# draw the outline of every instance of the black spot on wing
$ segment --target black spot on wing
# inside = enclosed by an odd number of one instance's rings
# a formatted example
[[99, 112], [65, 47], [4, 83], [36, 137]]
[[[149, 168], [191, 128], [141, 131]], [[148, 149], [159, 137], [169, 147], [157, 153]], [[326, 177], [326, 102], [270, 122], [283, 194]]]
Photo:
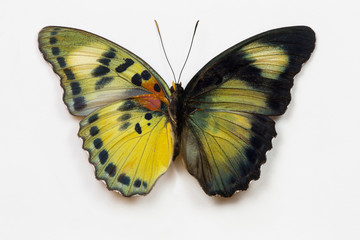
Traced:
[[49, 39], [49, 43], [52, 45], [57, 43], [57, 38], [56, 37], [52, 37]]
[[97, 126], [92, 126], [94, 127], [91, 127], [90, 131], [90, 135], [93, 136], [97, 135], [99, 132], [99, 130]]
[[130, 122], [125, 122], [119, 129], [120, 131], [124, 131], [125, 130], [131, 125]]
[[100, 149], [103, 145], [103, 143], [101, 139], [99, 138], [98, 138], [94, 140], [93, 143], [93, 144], [96, 149]]
[[146, 70], [144, 70], [141, 74], [142, 79], [147, 80], [149, 80], [151, 78], [151, 74]]
[[125, 63], [120, 64], [115, 70], [119, 73], [121, 73], [125, 71], [126, 71], [126, 69], [130, 67], [130, 66], [134, 64], [134, 61], [132, 59], [128, 58], [126, 60], [125, 58]]
[[91, 76], [98, 77], [103, 76], [107, 74], [109, 71], [110, 73], [110, 69], [107, 67], [101, 65], [99, 66], [93, 70], [91, 74], [93, 75]]
[[123, 173], [121, 174], [120, 174], [117, 180], [118, 182], [127, 186], [129, 186], [130, 182], [130, 177], [129, 177], [125, 175], [127, 174]]
[[109, 156], [107, 150], [103, 149], [105, 150], [103, 150], [100, 152], [98, 158], [99, 156], [99, 160], [102, 165], [105, 164], [108, 159]]
[[56, 56], [60, 54], [60, 49], [57, 47], [52, 47], [52, 49], [51, 50], [53, 55]]
[[86, 106], [85, 99], [82, 95], [81, 97], [77, 97], [73, 99], [73, 106], [76, 111], [80, 111], [84, 109]]
[[153, 116], [152, 115], [151, 113], [146, 113], [145, 116], [146, 121], [147, 120], [151, 120]]
[[77, 95], [81, 93], [81, 88], [79, 82], [71, 82], [70, 85], [72, 93], [72, 95]]
[[136, 123], [135, 127], [135, 131], [139, 134], [143, 133], [142, 132], [142, 129], [139, 123]]
[[74, 80], [75, 78], [75, 76], [71, 69], [67, 68], [68, 69], [63, 69], [64, 72], [68, 80]]
[[160, 92], [161, 90], [160, 86], [156, 83], [155, 82], [153, 89], [154, 87], [154, 89], [156, 92]]
[[97, 113], [93, 115], [88, 119], [88, 123], [92, 123], [96, 121], [97, 119], [98, 121], [98, 114]]
[[112, 77], [102, 77], [101, 79], [96, 82], [95, 86], [95, 90], [98, 90], [103, 88], [108, 84], [113, 81], [114, 78]]
[[109, 64], [111, 60], [112, 59], [104, 58], [100, 58], [102, 59], [98, 59], [97, 61], [107, 66], [109, 66]]
[[108, 173], [110, 177], [114, 177], [116, 173], [116, 166], [112, 163], [110, 163], [106, 166], [105, 171], [107, 173]]
[[132, 77], [131, 81], [134, 85], [139, 86], [141, 86], [142, 82], [142, 80], [141, 76], [137, 73]]
[[57, 57], [56, 59], [60, 67], [62, 68], [66, 67], [66, 63], [64, 57]]
[[109, 52], [105, 52], [101, 55], [107, 58], [113, 58], [117, 55], [112, 51], [107, 51]]
[[147, 188], [148, 185], [146, 181], [143, 181], [142, 184], [144, 188]]
[[131, 114], [127, 113], [123, 115], [118, 118], [119, 121], [125, 121], [131, 118]]
[[59, 30], [61, 29], [58, 28], [57, 28], [53, 29], [53, 31], [51, 33], [52, 36], [57, 35]]
[[141, 180], [140, 179], [136, 179], [133, 185], [135, 186], [133, 187], [139, 188], [141, 185]]
[[132, 101], [127, 101], [123, 103], [118, 109], [120, 111], [129, 111], [135, 108], [136, 104]]

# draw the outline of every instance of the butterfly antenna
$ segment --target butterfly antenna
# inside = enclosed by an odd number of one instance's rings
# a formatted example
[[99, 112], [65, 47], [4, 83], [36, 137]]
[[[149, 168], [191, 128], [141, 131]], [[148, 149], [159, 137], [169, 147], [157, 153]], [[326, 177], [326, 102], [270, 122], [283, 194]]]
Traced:
[[181, 70], [179, 75], [178, 82], [180, 82], [181, 75], [186, 64], [190, 54], [192, 47], [195, 35], [199, 21], [199, 19], [196, 23], [193, 34], [189, 50], [183, 66]]
[[160, 39], [163, 51], [165, 55], [166, 59], [168, 63], [168, 65], [169, 65], [173, 75], [174, 81], [176, 81], [176, 79], [174, 71], [167, 56], [163, 42], [161, 34], [159, 28], [158, 24], [156, 20], [154, 20], [156, 25], [157, 29]]

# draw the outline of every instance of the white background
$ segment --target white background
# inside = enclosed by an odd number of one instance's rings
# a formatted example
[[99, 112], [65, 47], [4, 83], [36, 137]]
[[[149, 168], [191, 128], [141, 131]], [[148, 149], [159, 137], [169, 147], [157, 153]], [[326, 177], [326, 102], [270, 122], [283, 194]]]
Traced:
[[[210, 1], [129, 1], [27, 1], [1, 0], [0, 5], [0, 104], [1, 108], [0, 125], [0, 239], [231, 239], [359, 239], [360, 206], [359, 107], [360, 8], [355, 1], [317, 1], [311, 0], [293, 1]], [[125, 198], [107, 190], [103, 183], [95, 179], [93, 166], [88, 163], [88, 154], [81, 148], [82, 142], [77, 136], [79, 119], [70, 115], [62, 101], [62, 90], [57, 77], [38, 51], [37, 35], [42, 26], [53, 25], [76, 27], [101, 35], [127, 48], [148, 62], [170, 85], [172, 76], [163, 54], [153, 19], [158, 19], [169, 58], [178, 74], [186, 55], [195, 21], [201, 19], [191, 55], [182, 77], [184, 84], [206, 63], [217, 54], [236, 43], [260, 32], [279, 27], [294, 25], [309, 25], [317, 34], [316, 48], [312, 57], [297, 76], [292, 91], [292, 100], [286, 113], [276, 120], [277, 137], [273, 140], [273, 149], [267, 153], [267, 163], [263, 165], [261, 179], [252, 183], [246, 192], [241, 192], [228, 199], [207, 196], [194, 178], [187, 173], [181, 161], [175, 162], [146, 197]]]

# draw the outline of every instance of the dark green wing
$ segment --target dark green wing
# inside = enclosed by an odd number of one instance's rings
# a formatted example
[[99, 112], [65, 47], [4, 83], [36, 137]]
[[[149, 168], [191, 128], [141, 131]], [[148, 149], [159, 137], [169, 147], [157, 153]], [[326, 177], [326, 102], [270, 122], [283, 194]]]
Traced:
[[298, 26], [277, 29], [262, 33], [246, 40], [228, 49], [213, 59], [196, 74], [185, 89], [184, 101], [185, 111], [181, 150], [188, 170], [193, 176], [197, 178], [205, 192], [210, 195], [231, 196], [236, 190], [245, 190], [251, 180], [258, 179], [260, 174], [260, 167], [266, 160], [265, 154], [271, 147], [271, 140], [276, 134], [273, 121], [268, 116], [280, 115], [284, 113], [290, 101], [290, 90], [293, 84], [293, 78], [300, 71], [302, 64], [308, 60], [315, 46], [315, 33], [309, 27]]

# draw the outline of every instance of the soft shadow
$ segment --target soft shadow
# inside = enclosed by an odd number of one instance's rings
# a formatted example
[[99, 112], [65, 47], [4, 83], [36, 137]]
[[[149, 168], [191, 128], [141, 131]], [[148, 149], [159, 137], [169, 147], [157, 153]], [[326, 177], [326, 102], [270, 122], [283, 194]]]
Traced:
[[241, 192], [237, 192], [232, 196], [227, 198], [225, 197], [217, 196], [213, 196], [212, 199], [213, 202], [218, 205], [223, 205], [238, 204], [242, 201], [247, 198], [247, 195], [250, 194], [246, 191], [239, 191]]
[[212, 200], [215, 205], [222, 206], [229, 205], [240, 204], [244, 201], [248, 201], [250, 199], [258, 198], [257, 197], [261, 191], [261, 188], [264, 188], [257, 185], [263, 184], [257, 181], [251, 181], [249, 185], [249, 188], [245, 191], [240, 191], [236, 192], [230, 197], [226, 197], [216, 196], [212, 197]]
[[157, 202], [162, 201], [164, 197], [169, 193], [164, 192], [171, 187], [175, 180], [176, 176], [175, 164], [172, 162], [168, 170], [161, 176], [158, 179], [149, 193], [145, 195], [134, 195], [130, 197], [126, 197], [122, 195], [119, 191], [114, 191], [107, 189], [105, 182], [98, 180], [100, 186], [101, 184], [102, 191], [104, 195], [110, 195], [110, 200], [116, 204], [120, 203], [125, 205], [132, 206], [140, 204], [146, 202], [146, 204], [152, 204], [152, 202]]
[[215, 205], [220, 206], [240, 204], [244, 201], [254, 198], [258, 195], [261, 191], [266, 189], [266, 184], [264, 184], [264, 181], [252, 181], [250, 182], [248, 190], [244, 191], [239, 191], [235, 193], [230, 197], [226, 198], [227, 197], [215, 196], [209, 196], [204, 192], [196, 178], [190, 175], [187, 170], [185, 164], [180, 157], [176, 159], [174, 165], [175, 169], [178, 174], [183, 182], [190, 187], [185, 187], [184, 190], [187, 191], [183, 194], [187, 194], [195, 199], [192, 201], [196, 204], [197, 201], [201, 202], [206, 201], [211, 202]]

